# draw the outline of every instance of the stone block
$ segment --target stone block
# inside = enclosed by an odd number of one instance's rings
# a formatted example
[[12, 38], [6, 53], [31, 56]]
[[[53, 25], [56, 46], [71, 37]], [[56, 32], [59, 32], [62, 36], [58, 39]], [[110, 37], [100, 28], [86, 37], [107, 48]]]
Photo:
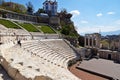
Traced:
[[52, 79], [46, 76], [36, 76], [34, 80], [52, 80]]
[[2, 56], [0, 59], [2, 60], [1, 63], [1, 64], [7, 72], [8, 70], [9, 64]]
[[18, 72], [18, 70], [14, 68], [13, 68], [10, 66], [9, 65], [8, 71], [7, 71], [10, 77], [11, 76], [14, 80], [15, 78], [15, 77]]
[[16, 73], [15, 80], [31, 80], [24, 77], [26, 76], [21, 75], [21, 73], [19, 71]]

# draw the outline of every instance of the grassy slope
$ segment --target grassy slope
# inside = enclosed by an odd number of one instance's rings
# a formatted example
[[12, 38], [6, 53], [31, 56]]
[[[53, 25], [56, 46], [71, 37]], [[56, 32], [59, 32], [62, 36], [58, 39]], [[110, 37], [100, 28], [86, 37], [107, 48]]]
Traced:
[[28, 23], [17, 23], [20, 25], [28, 31], [31, 32], [39, 32], [39, 30], [38, 30], [32, 25]]
[[[20, 27], [13, 23], [8, 20], [6, 20], [0, 19], [0, 24], [4, 25], [5, 27], [10, 28], [20, 29]], [[32, 32], [39, 32], [39, 30], [38, 30], [32, 25], [28, 23], [19, 23], [15, 22], [18, 24], [27, 30], [27, 31]], [[39, 28], [39, 29], [45, 33], [48, 33], [51, 34], [56, 32], [49, 27], [50, 26], [44, 25], [35, 25], [38, 26], [42, 26], [37, 28]]]
[[20, 27], [13, 23], [7, 20], [0, 19], [0, 24], [4, 25], [5, 27], [10, 28], [20, 29]]
[[50, 33], [51, 34], [56, 32], [53, 30], [48, 26], [44, 25], [39, 25], [42, 26], [38, 28], [42, 30], [40, 31], [43, 31], [45, 33]]

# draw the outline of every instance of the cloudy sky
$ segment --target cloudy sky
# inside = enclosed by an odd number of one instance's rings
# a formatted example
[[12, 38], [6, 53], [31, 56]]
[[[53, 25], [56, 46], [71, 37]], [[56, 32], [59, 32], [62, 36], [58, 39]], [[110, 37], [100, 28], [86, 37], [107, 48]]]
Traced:
[[[72, 20], [73, 20], [77, 30], [79, 34], [85, 35], [84, 34], [86, 33], [101, 32], [99, 31], [104, 32], [108, 32], [113, 31], [120, 30], [120, 0], [57, 0], [58, 2], [58, 10], [59, 12], [62, 8], [66, 8], [68, 12], [72, 13], [73, 15]], [[28, 1], [31, 1], [34, 6], [35, 10], [36, 10], [41, 7], [42, 7], [42, 3], [46, 0], [11, 0], [11, 1], [15, 2], [17, 2], [25, 5]], [[4, 0], [9, 2], [10, 0]]]

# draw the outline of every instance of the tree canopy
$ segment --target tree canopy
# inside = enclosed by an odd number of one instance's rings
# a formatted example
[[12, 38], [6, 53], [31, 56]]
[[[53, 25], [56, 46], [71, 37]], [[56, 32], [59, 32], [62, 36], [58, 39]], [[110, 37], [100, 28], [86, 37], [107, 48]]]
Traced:
[[27, 8], [27, 14], [32, 15], [34, 11], [34, 8], [31, 2], [30, 1], [26, 4]]
[[40, 8], [35, 12], [35, 15], [40, 15], [41, 13], [45, 13], [44, 9]]
[[83, 36], [79, 36], [78, 41], [80, 46], [84, 47], [84, 37]]
[[60, 23], [62, 28], [61, 31], [62, 34], [70, 36], [75, 36], [73, 37], [78, 36], [78, 34], [75, 28], [74, 24], [71, 19], [72, 15], [73, 14], [68, 13], [66, 9], [62, 9], [60, 13], [58, 13], [58, 15], [60, 18]]
[[9, 2], [5, 2], [4, 0], [0, 0], [3, 1], [0, 6], [1, 8], [15, 12], [20, 13], [26, 13], [26, 7], [23, 5], [17, 3]]

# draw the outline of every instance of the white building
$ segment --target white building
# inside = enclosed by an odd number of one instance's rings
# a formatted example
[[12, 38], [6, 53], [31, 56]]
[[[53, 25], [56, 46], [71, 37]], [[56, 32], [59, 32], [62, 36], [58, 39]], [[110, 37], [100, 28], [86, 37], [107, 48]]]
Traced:
[[56, 0], [55, 1], [47, 0], [43, 3], [43, 8], [46, 13], [51, 16], [56, 16], [57, 14], [57, 4]]

